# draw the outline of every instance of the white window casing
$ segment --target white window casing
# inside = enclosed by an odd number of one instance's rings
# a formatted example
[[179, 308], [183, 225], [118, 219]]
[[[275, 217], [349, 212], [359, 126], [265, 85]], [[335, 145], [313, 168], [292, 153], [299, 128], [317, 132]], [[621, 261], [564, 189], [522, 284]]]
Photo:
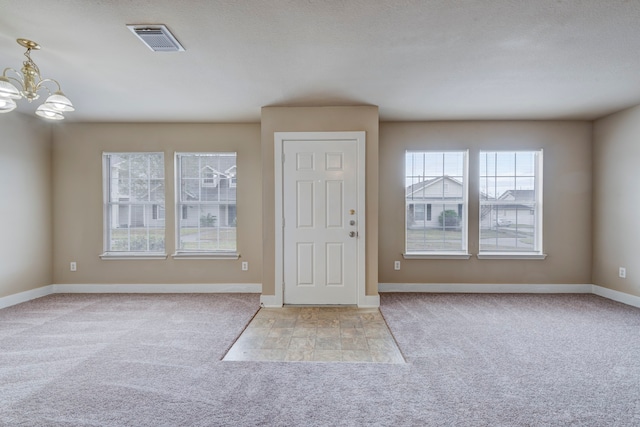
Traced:
[[531, 150], [529, 151], [480, 151], [479, 224], [479, 259], [544, 259], [543, 244], [543, 150]]
[[104, 259], [166, 259], [164, 205], [165, 195], [164, 154], [155, 152], [141, 152], [109, 153], [105, 152], [102, 157], [103, 161], [103, 252], [100, 257]]
[[410, 151], [405, 152], [405, 250], [403, 254], [405, 259], [466, 259], [470, 257], [468, 250], [468, 150], [444, 151]]
[[[233, 152], [211, 152], [189, 153], [175, 153], [176, 252], [172, 255], [176, 259], [239, 259], [237, 251], [236, 224], [236, 185], [231, 185], [231, 178], [235, 178], [237, 153]], [[233, 171], [233, 176], [229, 176], [225, 171]]]

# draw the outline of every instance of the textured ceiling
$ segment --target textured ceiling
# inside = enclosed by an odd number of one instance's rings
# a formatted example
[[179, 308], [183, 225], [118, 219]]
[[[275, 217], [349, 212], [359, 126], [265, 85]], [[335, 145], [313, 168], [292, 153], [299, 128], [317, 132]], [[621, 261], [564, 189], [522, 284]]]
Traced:
[[[43, 49], [32, 54], [44, 77], [56, 78], [78, 110], [67, 117], [75, 121], [142, 121], [229, 122], [260, 121], [260, 107], [278, 105], [343, 105], [366, 104], [379, 106], [381, 120], [536, 119], [592, 119], [640, 103], [640, 0], [384, 0], [223, 0], [219, 1], [45, 0], [0, 0], [0, 67], [20, 68], [24, 50], [15, 41], [19, 36], [37, 41]], [[165, 23], [187, 50], [180, 53], [152, 53], [124, 25], [137, 23]], [[19, 112], [31, 113], [37, 107], [20, 100]]]

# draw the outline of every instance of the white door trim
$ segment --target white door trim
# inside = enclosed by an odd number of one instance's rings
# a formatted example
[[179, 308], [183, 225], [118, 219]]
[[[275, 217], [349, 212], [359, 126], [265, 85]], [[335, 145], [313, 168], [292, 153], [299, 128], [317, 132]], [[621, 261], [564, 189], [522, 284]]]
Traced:
[[356, 217], [359, 235], [357, 241], [357, 306], [366, 306], [370, 303], [366, 296], [366, 215], [365, 193], [366, 189], [366, 140], [364, 131], [356, 131], [354, 132], [274, 132], [275, 203], [275, 291], [274, 300], [270, 301], [272, 306], [283, 306], [284, 296], [284, 231], [283, 222], [284, 218], [283, 203], [283, 143], [288, 140], [300, 141], [304, 140], [315, 141], [328, 140], [351, 140], [356, 141], [357, 149], [357, 208]]

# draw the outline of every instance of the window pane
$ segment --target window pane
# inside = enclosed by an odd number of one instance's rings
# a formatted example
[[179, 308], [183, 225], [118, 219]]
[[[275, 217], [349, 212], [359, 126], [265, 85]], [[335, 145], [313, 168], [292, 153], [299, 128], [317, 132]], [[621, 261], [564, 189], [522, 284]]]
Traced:
[[196, 201], [200, 200], [200, 182], [199, 178], [183, 178], [180, 186], [181, 190], [180, 201], [183, 202], [189, 202]]
[[541, 230], [539, 224], [538, 217], [541, 205], [536, 191], [537, 183], [540, 178], [537, 174], [537, 163], [542, 151], [532, 152], [481, 152], [480, 159], [489, 165], [491, 159], [496, 159], [493, 171], [488, 167], [484, 168], [486, 176], [480, 176], [480, 251], [513, 252], [540, 252], [542, 248], [536, 247], [541, 238]]
[[149, 181], [150, 189], [150, 201], [155, 202], [159, 202], [163, 203], [165, 198], [164, 185], [164, 180], [154, 178]]
[[515, 153], [511, 152], [499, 152], [495, 154], [496, 164], [495, 171], [497, 176], [515, 176]]
[[131, 201], [148, 201], [149, 193], [149, 180], [145, 179], [132, 179], [131, 182]]
[[535, 153], [531, 152], [516, 152], [516, 174], [519, 176], [535, 176]]
[[463, 175], [464, 163], [464, 153], [454, 152], [448, 152], [444, 154], [444, 174], [451, 177], [455, 177], [461, 179]]
[[407, 252], [444, 251], [458, 251], [463, 250], [463, 238], [462, 231], [465, 227], [463, 219], [459, 214], [459, 204], [417, 204], [415, 205], [408, 205], [407, 214]]
[[105, 179], [109, 184], [108, 199], [105, 208], [106, 235], [105, 248], [106, 252], [164, 252], [165, 242], [164, 208], [161, 213], [159, 205], [152, 202], [164, 202], [164, 160], [163, 153], [104, 153]]
[[534, 194], [535, 184], [535, 177], [517, 177], [515, 180], [515, 185], [514, 196], [516, 200], [526, 200], [533, 201], [535, 196]]
[[488, 200], [495, 199], [497, 196], [496, 181], [495, 177], [482, 177], [480, 181], [480, 200]]
[[405, 161], [406, 169], [405, 181], [406, 189], [406, 253], [421, 253], [449, 251], [466, 252], [466, 228], [465, 219], [467, 202], [465, 182], [466, 176], [466, 152], [407, 152]]
[[177, 209], [179, 213], [178, 250], [183, 251], [206, 252], [236, 251], [236, 187], [232, 180], [236, 174], [236, 153], [178, 153], [177, 157], [180, 170], [179, 179], [180, 196]]
[[496, 184], [495, 193], [497, 200], [503, 200], [506, 198], [510, 197], [510, 192], [514, 190], [515, 186], [515, 179], [512, 177], [497, 177], [495, 180]]
[[531, 212], [535, 210], [533, 205], [526, 206], [482, 206], [481, 213], [480, 246], [483, 251], [525, 251], [529, 252], [535, 250], [535, 215]]

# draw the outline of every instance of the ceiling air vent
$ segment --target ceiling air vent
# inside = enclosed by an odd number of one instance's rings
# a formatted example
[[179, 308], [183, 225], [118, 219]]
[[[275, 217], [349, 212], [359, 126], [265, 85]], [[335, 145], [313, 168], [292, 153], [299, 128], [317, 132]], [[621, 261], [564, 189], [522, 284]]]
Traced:
[[171, 33], [165, 25], [156, 24], [156, 25], [131, 24], [126, 26], [150, 49], [156, 52], [172, 52], [183, 51], [185, 50], [175, 37]]

